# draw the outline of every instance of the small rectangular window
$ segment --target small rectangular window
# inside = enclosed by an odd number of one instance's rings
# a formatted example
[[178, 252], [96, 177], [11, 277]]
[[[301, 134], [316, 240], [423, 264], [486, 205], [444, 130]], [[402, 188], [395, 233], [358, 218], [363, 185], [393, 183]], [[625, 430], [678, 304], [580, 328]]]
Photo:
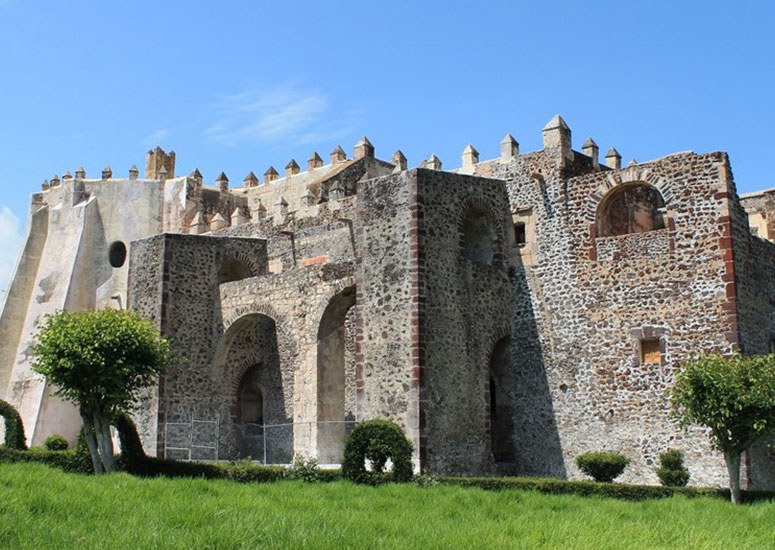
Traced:
[[655, 338], [656, 339], [645, 339], [641, 340], [641, 364], [660, 364], [662, 360], [662, 355], [660, 347], [660, 340]]
[[514, 225], [515, 240], [517, 245], [522, 245], [526, 244], [526, 227], [524, 223], [519, 222]]

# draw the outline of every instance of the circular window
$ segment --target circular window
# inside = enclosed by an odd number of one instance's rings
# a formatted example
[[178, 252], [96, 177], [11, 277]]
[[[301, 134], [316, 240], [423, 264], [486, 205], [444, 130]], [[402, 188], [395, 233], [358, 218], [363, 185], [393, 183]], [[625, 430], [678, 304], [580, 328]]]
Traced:
[[123, 266], [126, 260], [127, 252], [126, 247], [124, 243], [120, 241], [116, 241], [110, 246], [109, 253], [109, 261], [112, 267], [119, 268]]

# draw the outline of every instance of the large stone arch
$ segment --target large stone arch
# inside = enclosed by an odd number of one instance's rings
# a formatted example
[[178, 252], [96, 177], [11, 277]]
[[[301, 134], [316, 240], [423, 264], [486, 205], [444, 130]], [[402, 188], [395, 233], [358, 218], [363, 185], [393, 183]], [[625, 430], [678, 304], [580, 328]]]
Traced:
[[650, 185], [658, 191], [663, 199], [667, 210], [672, 210], [675, 198], [671, 183], [661, 175], [652, 171], [647, 165], [632, 165], [620, 171], [607, 172], [606, 176], [587, 198], [586, 203], [586, 212], [587, 218], [592, 224], [596, 221], [599, 206], [605, 197], [612, 190], [622, 185], [641, 183]]
[[638, 233], [667, 228], [667, 217], [665, 209], [666, 203], [658, 188], [648, 183], [640, 181], [634, 181], [621, 184], [611, 189], [603, 196], [598, 205], [595, 218], [595, 236], [604, 237]]
[[355, 421], [356, 384], [355, 375], [355, 316], [356, 290], [354, 285], [345, 286], [339, 283], [338, 291], [328, 299], [317, 326], [316, 342], [317, 418], [318, 422], [317, 435], [317, 445], [318, 459], [323, 463], [340, 463], [343, 457], [345, 436], [347, 432], [346, 421]]
[[[221, 383], [223, 406], [229, 410], [228, 420], [225, 424], [227, 439], [239, 454], [272, 463], [289, 463], [294, 453], [294, 436], [293, 411], [297, 345], [285, 320], [266, 304], [255, 304], [234, 310], [225, 318], [221, 328], [223, 332], [212, 362], [212, 378]], [[251, 383], [260, 389], [262, 401], [262, 425], [241, 422], [240, 388], [245, 384], [249, 374]]]
[[314, 332], [312, 337], [316, 336], [318, 328], [322, 320], [323, 316], [331, 301], [333, 299], [347, 288], [355, 286], [355, 281], [353, 277], [345, 277], [334, 282], [328, 289], [319, 302], [314, 314], [312, 325]]

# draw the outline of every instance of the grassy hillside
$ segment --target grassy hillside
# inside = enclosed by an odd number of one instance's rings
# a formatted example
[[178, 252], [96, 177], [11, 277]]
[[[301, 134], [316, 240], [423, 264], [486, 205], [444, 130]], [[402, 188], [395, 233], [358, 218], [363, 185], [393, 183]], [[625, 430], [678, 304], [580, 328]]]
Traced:
[[387, 548], [408, 549], [462, 548], [489, 549], [540, 548], [608, 549], [710, 548], [775, 548], [775, 502], [735, 507], [719, 499], [686, 499], [682, 497], [633, 503], [606, 499], [546, 495], [516, 491], [488, 492], [477, 489], [443, 486], [424, 489], [409, 485], [372, 488], [341, 482], [320, 485], [290, 482], [244, 485], [224, 481], [140, 479], [122, 473], [100, 478], [68, 474], [37, 464], [0, 464], [0, 547], [17, 549], [68, 548], [188, 549], [193, 548], [232, 549], [276, 548], [299, 549]]

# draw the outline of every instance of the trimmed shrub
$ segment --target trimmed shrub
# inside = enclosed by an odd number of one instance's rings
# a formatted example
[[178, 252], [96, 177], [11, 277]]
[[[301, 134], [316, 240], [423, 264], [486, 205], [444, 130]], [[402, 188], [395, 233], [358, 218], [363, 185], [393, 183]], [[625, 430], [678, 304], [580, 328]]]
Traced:
[[121, 413], [112, 421], [118, 433], [121, 450], [121, 459], [124, 469], [131, 470], [131, 466], [143, 460], [146, 456], [135, 425], [131, 418], [126, 413]]
[[660, 466], [656, 472], [663, 486], [676, 487], [685, 487], [689, 481], [690, 475], [683, 463], [683, 458], [680, 451], [673, 449], [669, 449], [665, 452], [660, 454]]
[[[412, 477], [412, 465], [411, 461], [412, 443], [408, 440], [403, 431], [397, 424], [386, 420], [375, 419], [362, 422], [356, 425], [346, 441], [342, 473], [344, 477], [357, 483], [376, 485], [383, 482], [403, 482], [410, 481]], [[388, 459], [393, 462], [393, 470], [386, 473], [385, 469]], [[366, 468], [366, 460], [371, 462], [371, 472]]]
[[10, 449], [4, 446], [0, 446], [0, 463], [27, 462], [41, 463], [61, 469], [67, 472], [74, 473], [90, 474], [93, 473], [93, 469], [90, 458], [87, 456], [79, 455], [77, 451], [73, 450], [57, 451], [52, 451], [42, 448], [38, 448], [27, 450]]
[[65, 437], [59, 434], [53, 434], [44, 440], [44, 445], [47, 450], [52, 451], [63, 451], [68, 449], [69, 443]]
[[279, 481], [287, 477], [287, 470], [281, 466], [269, 466], [254, 464], [248, 460], [229, 465], [219, 466], [223, 477], [230, 480], [243, 483], [258, 483]]
[[617, 477], [622, 474], [627, 465], [630, 463], [629, 459], [622, 455], [617, 453], [605, 452], [592, 452], [579, 455], [576, 459], [576, 463], [580, 470], [591, 477], [597, 482], [605, 482], [610, 483]]
[[289, 479], [301, 480], [307, 482], [315, 482], [321, 480], [321, 471], [318, 465], [318, 460], [313, 457], [308, 457], [302, 454], [297, 454], [294, 458], [293, 463], [287, 471], [287, 475]]
[[[469, 478], [441, 477], [436, 479], [442, 484], [478, 488], [485, 490], [531, 490], [546, 494], [566, 495], [570, 494], [587, 497], [592, 496], [611, 498], [629, 501], [640, 501], [648, 499], [668, 498], [674, 495], [683, 495], [690, 498], [701, 497], [710, 497], [729, 500], [729, 490], [716, 488], [676, 487], [649, 486], [606, 483], [587, 481], [568, 481], [550, 478], [507, 478], [503, 477], [487, 478]], [[743, 491], [743, 501], [748, 502], [775, 499], [775, 491]]]
[[0, 400], [0, 416], [4, 417], [5, 425], [5, 430], [4, 445], [11, 449], [23, 450], [27, 449], [23, 425], [21, 417], [15, 407], [5, 401]]

